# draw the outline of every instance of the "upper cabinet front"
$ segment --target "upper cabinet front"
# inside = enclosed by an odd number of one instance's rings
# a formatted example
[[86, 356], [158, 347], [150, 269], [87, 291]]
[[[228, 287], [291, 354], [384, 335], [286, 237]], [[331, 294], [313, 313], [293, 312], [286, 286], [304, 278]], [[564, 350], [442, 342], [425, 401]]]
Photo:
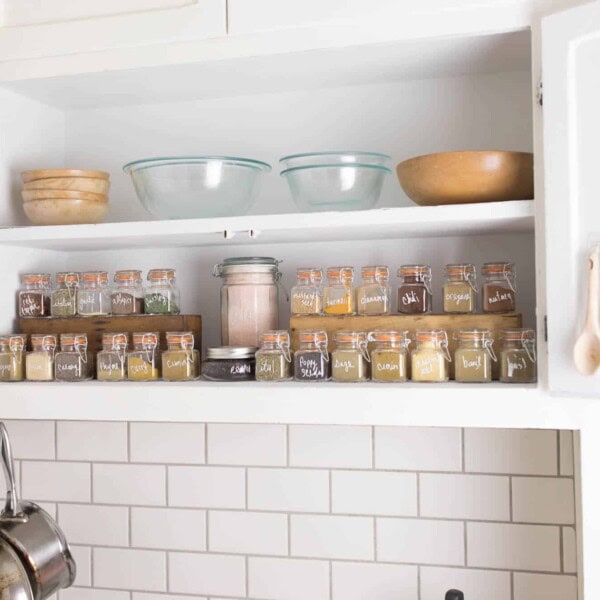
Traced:
[[544, 188], [546, 284], [548, 355], [548, 377], [550, 390], [557, 393], [587, 396], [600, 396], [600, 372], [593, 376], [582, 376], [574, 369], [573, 348], [584, 322], [587, 298], [588, 257], [593, 246], [600, 243], [600, 163], [599, 156], [600, 120], [600, 1], [546, 17], [542, 22], [543, 114], [544, 156]]

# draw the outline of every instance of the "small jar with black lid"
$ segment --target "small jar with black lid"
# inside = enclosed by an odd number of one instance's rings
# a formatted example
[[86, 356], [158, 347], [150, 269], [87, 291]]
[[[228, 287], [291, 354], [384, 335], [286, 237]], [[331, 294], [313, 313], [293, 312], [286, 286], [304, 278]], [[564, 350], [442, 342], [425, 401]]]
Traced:
[[255, 379], [255, 354], [258, 348], [254, 346], [221, 346], [207, 349], [206, 359], [202, 364], [202, 377], [207, 380], [214, 381], [234, 382], [237, 381], [251, 381]]

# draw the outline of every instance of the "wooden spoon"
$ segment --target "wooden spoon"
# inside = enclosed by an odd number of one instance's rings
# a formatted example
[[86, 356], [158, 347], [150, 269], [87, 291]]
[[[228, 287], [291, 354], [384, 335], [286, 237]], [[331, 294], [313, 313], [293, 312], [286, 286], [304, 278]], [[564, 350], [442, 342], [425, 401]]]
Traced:
[[588, 285], [588, 300], [586, 320], [583, 330], [576, 342], [574, 349], [574, 360], [576, 368], [580, 374], [588, 376], [594, 374], [600, 365], [600, 335], [599, 312], [600, 306], [599, 285], [599, 266], [600, 258], [598, 248], [590, 255], [589, 262]]

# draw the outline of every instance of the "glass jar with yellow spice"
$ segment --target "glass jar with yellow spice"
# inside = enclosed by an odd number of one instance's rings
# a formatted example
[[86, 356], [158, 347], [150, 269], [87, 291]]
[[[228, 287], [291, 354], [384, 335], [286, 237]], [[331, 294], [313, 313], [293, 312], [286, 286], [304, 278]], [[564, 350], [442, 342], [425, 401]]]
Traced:
[[323, 272], [321, 268], [297, 268], [297, 280], [296, 284], [291, 291], [291, 315], [318, 315], [322, 313], [323, 306], [322, 295], [322, 288]]
[[194, 348], [194, 336], [192, 331], [185, 332], [167, 332], [166, 336], [167, 344], [167, 350], [162, 353], [162, 375], [164, 380], [169, 381], [188, 381], [197, 379], [200, 374], [200, 360], [199, 351]]
[[449, 376], [449, 371], [448, 366], [452, 359], [449, 353], [448, 346], [448, 339], [446, 331], [442, 330], [417, 330], [416, 335], [416, 347], [411, 354], [411, 368], [412, 380], [418, 382], [444, 382], [448, 380]]
[[353, 267], [332, 267], [327, 269], [327, 283], [323, 291], [323, 299], [324, 313], [328, 315], [353, 315], [355, 312], [355, 292], [353, 287], [354, 271]]
[[371, 352], [371, 379], [376, 382], [406, 382], [408, 377], [407, 370], [407, 350], [410, 343], [408, 332], [388, 331], [374, 331], [368, 334], [368, 340], [374, 344], [374, 348]]
[[261, 345], [259, 349], [256, 353], [256, 380], [261, 381], [286, 381], [291, 379], [292, 373], [291, 364], [292, 358], [290, 348], [290, 337], [288, 331], [269, 331], [261, 334]]
[[60, 339], [60, 351], [56, 354], [55, 361], [55, 379], [58, 381], [73, 382], [77, 382], [89, 380], [93, 378], [94, 371], [93, 366], [93, 356], [88, 350], [88, 340], [86, 334], [61, 334]]
[[385, 315], [390, 313], [390, 303], [389, 269], [387, 266], [368, 266], [361, 269], [362, 280], [361, 285], [357, 287], [356, 293], [357, 299], [357, 313], [360, 315]]
[[368, 366], [370, 359], [367, 347], [367, 336], [364, 332], [346, 331], [339, 331], [334, 336], [336, 347], [331, 356], [332, 362], [332, 380], [338, 382], [362, 382], [368, 380]]
[[127, 379], [126, 363], [128, 343], [128, 337], [127, 333], [118, 332], [120, 333], [104, 333], [102, 337], [102, 350], [97, 354], [96, 365], [97, 379], [100, 381], [122, 381]]
[[531, 329], [514, 328], [501, 331], [500, 336], [500, 381], [507, 383], [535, 383], [537, 376], [537, 362], [535, 342], [535, 332]]
[[446, 267], [446, 281], [443, 287], [443, 308], [445, 313], [473, 313], [476, 309], [476, 297], [477, 291], [476, 270], [473, 264], [448, 264]]
[[133, 350], [128, 353], [127, 360], [127, 366], [128, 380], [133, 381], [146, 381], [157, 380], [160, 376], [158, 364], [158, 357], [159, 333], [155, 332], [133, 333]]
[[31, 334], [31, 351], [26, 354], [25, 368], [27, 381], [54, 381], [54, 370], [55, 352], [57, 345], [57, 338], [55, 335], [41, 334]]
[[0, 381], [8, 382], [23, 381], [25, 374], [25, 359], [26, 335], [14, 334], [16, 335], [8, 335], [0, 336]]
[[459, 382], [482, 383], [490, 382], [492, 378], [492, 362], [497, 360], [493, 347], [493, 339], [491, 331], [479, 329], [462, 329], [455, 332], [455, 337], [458, 345], [454, 355], [455, 371], [455, 380]]

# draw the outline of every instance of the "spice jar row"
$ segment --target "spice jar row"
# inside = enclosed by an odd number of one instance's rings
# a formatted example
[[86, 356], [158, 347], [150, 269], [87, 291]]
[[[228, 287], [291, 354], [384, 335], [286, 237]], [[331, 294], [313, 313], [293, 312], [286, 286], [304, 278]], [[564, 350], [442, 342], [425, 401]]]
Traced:
[[[391, 313], [391, 301], [390, 270], [386, 265], [365, 266], [361, 270], [362, 281], [355, 287], [355, 270], [352, 266], [331, 267], [326, 270], [326, 283], [321, 268], [301, 268], [297, 270], [297, 281], [291, 292], [291, 313], [296, 316], [311, 315], [385, 315]], [[432, 270], [428, 264], [402, 265], [396, 272], [400, 281], [397, 291], [397, 312], [404, 314], [426, 314], [432, 311]], [[481, 270], [483, 275], [482, 292], [482, 311], [488, 313], [514, 312], [516, 305], [516, 281], [514, 264], [509, 262], [484, 263]], [[478, 288], [475, 265], [468, 263], [447, 264], [445, 271], [445, 282], [443, 286], [443, 309], [445, 313], [464, 314], [476, 312]]]
[[21, 288], [18, 294], [18, 309], [20, 317], [94, 317], [110, 315], [166, 314], [180, 314], [180, 293], [177, 287], [174, 269], [151, 269], [147, 275], [147, 285], [143, 284], [141, 270], [117, 270], [111, 285], [107, 271], [64, 272], [58, 273], [53, 277], [46, 273], [31, 273], [23, 275], [21, 279]]

